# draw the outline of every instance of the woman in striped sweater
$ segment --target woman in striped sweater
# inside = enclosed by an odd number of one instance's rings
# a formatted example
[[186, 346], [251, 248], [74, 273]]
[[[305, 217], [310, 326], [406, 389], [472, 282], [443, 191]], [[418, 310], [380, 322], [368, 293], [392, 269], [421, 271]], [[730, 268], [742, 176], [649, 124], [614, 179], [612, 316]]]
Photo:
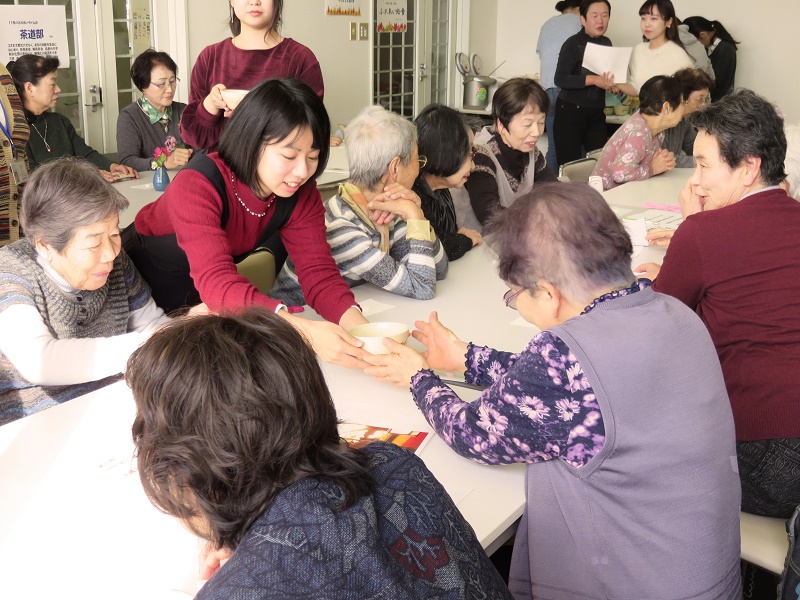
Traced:
[[[418, 154], [416, 131], [414, 125], [401, 117], [378, 106], [371, 106], [362, 110], [347, 128], [347, 151], [350, 168], [350, 181], [340, 186], [338, 194], [326, 202], [325, 216], [328, 242], [333, 256], [344, 278], [351, 287], [368, 282], [394, 293], [418, 299], [431, 299], [435, 296], [436, 281], [447, 276], [448, 259], [428, 220], [424, 216], [419, 197], [410, 189], [427, 159]], [[303, 295], [291, 259], [287, 261], [270, 295], [289, 304], [304, 304]], [[388, 213], [395, 215], [387, 224], [381, 224], [378, 215]]]

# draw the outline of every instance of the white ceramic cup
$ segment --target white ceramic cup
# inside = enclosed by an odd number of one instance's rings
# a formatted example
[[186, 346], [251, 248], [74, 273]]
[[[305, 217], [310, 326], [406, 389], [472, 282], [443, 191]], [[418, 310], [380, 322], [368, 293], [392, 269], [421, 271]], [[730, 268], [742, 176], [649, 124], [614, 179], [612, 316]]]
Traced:
[[408, 326], [402, 323], [392, 322], [376, 322], [359, 325], [349, 330], [350, 334], [364, 342], [364, 349], [373, 354], [389, 354], [390, 350], [384, 346], [383, 339], [387, 337], [392, 339], [402, 344], [405, 344], [410, 335]]
[[242, 100], [247, 94], [250, 90], [230, 89], [221, 90], [221, 94], [226, 103], [231, 110], [234, 110]]

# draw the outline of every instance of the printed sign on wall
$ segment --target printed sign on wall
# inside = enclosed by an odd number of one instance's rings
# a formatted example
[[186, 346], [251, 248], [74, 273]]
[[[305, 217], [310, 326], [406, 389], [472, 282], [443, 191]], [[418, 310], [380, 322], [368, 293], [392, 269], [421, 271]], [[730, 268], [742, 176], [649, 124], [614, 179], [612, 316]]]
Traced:
[[405, 32], [407, 29], [407, 0], [378, 0], [376, 17], [377, 27], [377, 32]]
[[57, 56], [63, 68], [69, 67], [69, 53], [67, 37], [65, 6], [61, 5], [41, 6], [25, 5], [21, 6], [0, 6], [0, 57], [3, 65], [25, 54], [34, 54], [44, 56]]
[[326, 0], [326, 15], [336, 15], [357, 16], [361, 16], [361, 0]]

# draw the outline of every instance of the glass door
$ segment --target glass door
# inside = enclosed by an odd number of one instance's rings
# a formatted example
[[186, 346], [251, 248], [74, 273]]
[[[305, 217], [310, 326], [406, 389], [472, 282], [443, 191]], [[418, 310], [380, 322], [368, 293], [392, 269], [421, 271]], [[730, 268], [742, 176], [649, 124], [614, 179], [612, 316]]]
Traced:
[[83, 100], [80, 111], [86, 128], [86, 141], [91, 146], [106, 153], [116, 152], [116, 121], [120, 110], [136, 99], [136, 92], [130, 79], [130, 69], [133, 59], [144, 50], [153, 46], [153, 13], [152, 0], [71, 0], [78, 1], [81, 60], [84, 69], [81, 88]]
[[[450, 57], [454, 32], [453, 19], [454, 2], [450, 0], [407, 0], [407, 28], [405, 32], [377, 32], [374, 22], [373, 63], [373, 102], [411, 119], [432, 101], [451, 106], [453, 100], [450, 82], [452, 78]], [[374, 0], [373, 15], [378, 16], [378, 0]]]
[[425, 15], [419, 21], [419, 70], [417, 76], [419, 92], [415, 97], [416, 105], [415, 113], [419, 113], [427, 105], [433, 102], [451, 106], [453, 99], [450, 93], [451, 66], [452, 30], [452, 0], [419, 0], [420, 15]]
[[378, 1], [374, 0], [373, 47], [373, 104], [378, 104], [409, 119], [414, 117], [415, 100], [414, 102], [416, 67], [416, 26], [415, 19], [416, 11], [415, 0], [409, 0], [407, 8], [407, 27], [405, 32], [377, 32]]

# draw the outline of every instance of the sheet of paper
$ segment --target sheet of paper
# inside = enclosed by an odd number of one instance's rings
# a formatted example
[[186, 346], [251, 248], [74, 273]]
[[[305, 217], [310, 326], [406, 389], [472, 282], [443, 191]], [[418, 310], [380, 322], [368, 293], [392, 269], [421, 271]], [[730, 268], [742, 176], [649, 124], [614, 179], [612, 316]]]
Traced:
[[365, 317], [369, 317], [375, 314], [394, 308], [394, 306], [383, 303], [373, 299], [367, 299], [360, 302], [362, 313]]
[[614, 81], [618, 83], [623, 83], [627, 81], [628, 65], [633, 47], [610, 47], [592, 43], [587, 43], [582, 66], [593, 73], [600, 75], [606, 72], [612, 73], [614, 77]]
[[638, 247], [644, 247], [648, 245], [646, 238], [647, 229], [645, 219], [641, 217], [634, 219], [627, 218], [622, 220], [624, 226], [630, 237], [635, 250]]

